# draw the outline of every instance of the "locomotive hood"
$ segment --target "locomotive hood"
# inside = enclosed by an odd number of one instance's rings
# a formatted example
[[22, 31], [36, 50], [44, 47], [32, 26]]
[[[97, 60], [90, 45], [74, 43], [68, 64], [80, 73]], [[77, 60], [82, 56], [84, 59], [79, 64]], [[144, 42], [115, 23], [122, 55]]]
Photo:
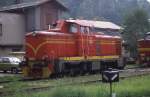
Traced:
[[49, 31], [51, 32], [47, 31], [36, 31], [28, 33], [27, 32], [26, 36], [34, 35], [32, 36], [41, 35], [67, 35], [69, 34], [58, 32], [53, 32]]

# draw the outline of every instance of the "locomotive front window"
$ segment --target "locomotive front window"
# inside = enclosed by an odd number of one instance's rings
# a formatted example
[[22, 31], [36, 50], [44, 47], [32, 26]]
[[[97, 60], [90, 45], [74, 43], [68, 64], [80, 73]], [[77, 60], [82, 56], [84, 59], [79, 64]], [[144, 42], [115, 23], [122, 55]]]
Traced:
[[80, 32], [83, 33], [84, 33], [84, 30], [85, 28], [81, 26], [80, 28]]
[[84, 34], [89, 33], [89, 27], [85, 27], [81, 26], [80, 29], [81, 34], [82, 33], [86, 33]]
[[70, 27], [70, 32], [75, 33], [77, 33], [78, 29], [76, 24], [71, 24]]

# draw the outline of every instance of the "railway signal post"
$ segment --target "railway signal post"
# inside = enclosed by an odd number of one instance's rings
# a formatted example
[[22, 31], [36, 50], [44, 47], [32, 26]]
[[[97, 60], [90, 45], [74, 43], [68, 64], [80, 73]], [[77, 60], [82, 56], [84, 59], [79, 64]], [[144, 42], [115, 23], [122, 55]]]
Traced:
[[102, 82], [107, 83], [111, 84], [110, 85], [110, 97], [112, 97], [112, 83], [115, 82], [119, 82], [119, 71], [118, 70], [114, 70], [111, 68], [110, 68], [107, 70], [102, 72]]

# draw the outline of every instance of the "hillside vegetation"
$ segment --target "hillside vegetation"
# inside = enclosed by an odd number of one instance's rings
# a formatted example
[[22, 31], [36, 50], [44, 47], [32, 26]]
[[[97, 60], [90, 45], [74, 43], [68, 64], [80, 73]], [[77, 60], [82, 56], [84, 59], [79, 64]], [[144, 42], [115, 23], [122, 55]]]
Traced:
[[69, 10], [69, 17], [76, 18], [94, 19], [99, 19], [97, 20], [105, 19], [116, 23], [121, 24], [124, 17], [128, 12], [138, 8], [142, 8], [148, 12], [150, 15], [149, 9], [150, 11], [150, 3], [146, 0], [58, 0], [64, 4]]
[[[128, 12], [140, 7], [144, 9], [150, 14], [149, 9], [150, 11], [150, 3], [146, 0], [57, 0], [69, 9], [69, 16], [68, 14], [63, 16], [63, 18], [70, 18], [68, 17], [75, 18], [93, 19], [97, 19], [100, 20], [104, 19], [120, 24], [122, 23], [123, 16]], [[15, 0], [0, 0], [0, 6], [10, 5], [15, 3], [17, 1]], [[23, 2], [27, 2], [36, 1], [38, 0], [20, 0]]]

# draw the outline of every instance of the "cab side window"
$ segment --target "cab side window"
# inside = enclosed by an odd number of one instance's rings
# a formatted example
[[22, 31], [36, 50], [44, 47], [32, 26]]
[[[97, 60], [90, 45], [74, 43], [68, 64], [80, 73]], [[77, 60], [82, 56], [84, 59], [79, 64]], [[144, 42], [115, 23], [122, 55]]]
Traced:
[[77, 25], [75, 24], [71, 24], [70, 27], [70, 32], [73, 33], [77, 33], [78, 31]]

